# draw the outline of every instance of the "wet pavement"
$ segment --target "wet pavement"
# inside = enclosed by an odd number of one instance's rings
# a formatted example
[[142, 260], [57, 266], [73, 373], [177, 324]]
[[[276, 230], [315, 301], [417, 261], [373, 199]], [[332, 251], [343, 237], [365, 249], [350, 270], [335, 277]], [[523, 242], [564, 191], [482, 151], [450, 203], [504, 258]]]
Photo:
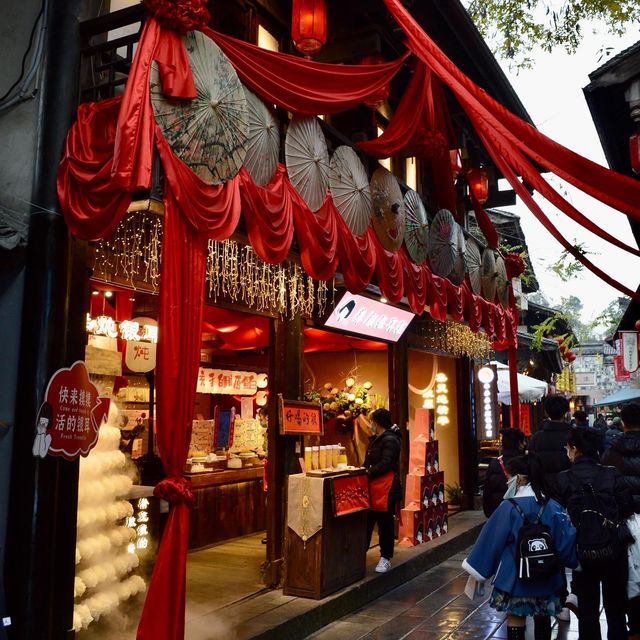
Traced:
[[[508, 638], [504, 614], [496, 612], [488, 606], [487, 598], [471, 602], [463, 593], [468, 576], [459, 566], [468, 553], [464, 551], [350, 615], [330, 624], [308, 637], [308, 640], [456, 640], [464, 639], [483, 640], [490, 638], [501, 640]], [[552, 639], [557, 640], [578, 640], [577, 619], [572, 613], [570, 622], [553, 621]], [[533, 622], [530, 618], [527, 622], [527, 640], [533, 640]], [[606, 624], [603, 613], [601, 619], [602, 636], [606, 639]]]

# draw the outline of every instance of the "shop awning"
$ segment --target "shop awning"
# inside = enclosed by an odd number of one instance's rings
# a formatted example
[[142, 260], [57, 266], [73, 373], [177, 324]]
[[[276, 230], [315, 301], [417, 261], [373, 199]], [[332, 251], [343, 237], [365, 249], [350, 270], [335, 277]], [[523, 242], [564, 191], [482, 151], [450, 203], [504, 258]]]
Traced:
[[594, 406], [610, 406], [622, 404], [636, 400], [640, 400], [640, 388], [626, 388], [618, 391], [605, 397], [594, 403]]
[[[518, 373], [518, 393], [520, 402], [533, 402], [539, 400], [547, 393], [548, 387], [546, 382]], [[511, 397], [509, 379], [509, 370], [508, 366], [494, 361], [490, 364], [496, 365], [497, 369], [498, 378], [497, 382], [498, 386], [498, 400], [506, 404], [512, 404]]]

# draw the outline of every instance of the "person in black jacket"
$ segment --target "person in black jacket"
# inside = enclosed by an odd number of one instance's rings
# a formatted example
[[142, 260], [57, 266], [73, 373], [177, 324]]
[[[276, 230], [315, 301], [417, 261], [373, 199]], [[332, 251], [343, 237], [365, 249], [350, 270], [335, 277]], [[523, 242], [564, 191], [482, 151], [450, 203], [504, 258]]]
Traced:
[[505, 428], [501, 430], [501, 455], [497, 458], [491, 460], [487, 469], [483, 490], [483, 510], [487, 519], [495, 511], [502, 501], [507, 488], [507, 477], [506, 470], [508, 462], [513, 458], [523, 454], [525, 438], [524, 433], [519, 429]]
[[[620, 522], [632, 513], [632, 501], [630, 492], [620, 473], [613, 467], [600, 465], [598, 461], [598, 437], [595, 431], [577, 427], [570, 430], [566, 449], [568, 457], [573, 463], [570, 470], [558, 474], [556, 481], [559, 502], [566, 507], [575, 526], [579, 524], [581, 511], [585, 508], [584, 490], [593, 491], [597, 497], [602, 515], [614, 522]], [[608, 631], [608, 640], [622, 640], [628, 637], [625, 618], [627, 604], [627, 553], [622, 553], [604, 568], [583, 567], [573, 572], [573, 590], [577, 596], [579, 612], [579, 635], [581, 640], [600, 640], [599, 610], [601, 584]]]
[[532, 435], [529, 445], [529, 451], [537, 454], [541, 459], [545, 475], [545, 481], [550, 497], [557, 498], [556, 478], [557, 474], [568, 469], [570, 465], [565, 448], [571, 426], [563, 420], [569, 409], [569, 403], [565, 397], [558, 395], [550, 395], [545, 400], [545, 410], [550, 420], [544, 422], [542, 429]]
[[[631, 403], [624, 406], [620, 415], [624, 429], [624, 434], [618, 437], [602, 457], [602, 464], [616, 467], [625, 481], [632, 495], [634, 513], [640, 513], [640, 404]], [[640, 640], [640, 596], [629, 600], [628, 613], [630, 639]]]
[[370, 510], [368, 516], [368, 547], [370, 543], [374, 526], [377, 524], [381, 557], [375, 570], [379, 573], [384, 573], [390, 569], [393, 555], [395, 534], [394, 519], [397, 504], [402, 498], [402, 490], [399, 477], [399, 462], [401, 446], [400, 430], [393, 422], [389, 411], [385, 409], [378, 409], [371, 414], [370, 420], [372, 435], [369, 442], [363, 466], [367, 469], [370, 481], [393, 471], [393, 477], [388, 496], [388, 506], [387, 511], [376, 511]]

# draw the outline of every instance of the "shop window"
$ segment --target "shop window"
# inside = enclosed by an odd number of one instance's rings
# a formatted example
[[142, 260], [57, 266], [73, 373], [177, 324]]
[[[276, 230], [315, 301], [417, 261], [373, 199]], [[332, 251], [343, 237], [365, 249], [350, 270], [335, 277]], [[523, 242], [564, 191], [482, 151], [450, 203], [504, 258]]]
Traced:
[[[385, 168], [389, 171], [391, 171], [391, 165], [392, 167], [391, 158], [389, 157], [387, 158], [383, 158], [378, 160], [379, 164]], [[384, 132], [384, 128], [379, 125], [377, 127], [377, 136], [380, 137]]]
[[405, 159], [405, 181], [408, 187], [413, 190], [417, 192], [417, 161], [415, 157], [409, 157]]
[[280, 47], [279, 48], [279, 43], [277, 38], [267, 29], [263, 25], [259, 24], [258, 27], [257, 42], [258, 46], [264, 49], [271, 51], [278, 52]]

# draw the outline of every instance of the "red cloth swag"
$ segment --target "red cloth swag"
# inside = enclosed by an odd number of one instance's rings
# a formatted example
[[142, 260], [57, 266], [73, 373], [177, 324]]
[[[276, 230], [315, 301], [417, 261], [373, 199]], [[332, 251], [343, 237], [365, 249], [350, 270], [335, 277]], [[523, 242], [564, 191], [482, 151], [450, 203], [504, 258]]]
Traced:
[[213, 40], [229, 59], [243, 83], [269, 103], [273, 103], [291, 112], [306, 115], [329, 114], [346, 110], [356, 106], [389, 82], [401, 68], [409, 53], [392, 62], [372, 65], [342, 65], [316, 62], [296, 56], [266, 50], [254, 45], [217, 32], [205, 27], [202, 32]]

